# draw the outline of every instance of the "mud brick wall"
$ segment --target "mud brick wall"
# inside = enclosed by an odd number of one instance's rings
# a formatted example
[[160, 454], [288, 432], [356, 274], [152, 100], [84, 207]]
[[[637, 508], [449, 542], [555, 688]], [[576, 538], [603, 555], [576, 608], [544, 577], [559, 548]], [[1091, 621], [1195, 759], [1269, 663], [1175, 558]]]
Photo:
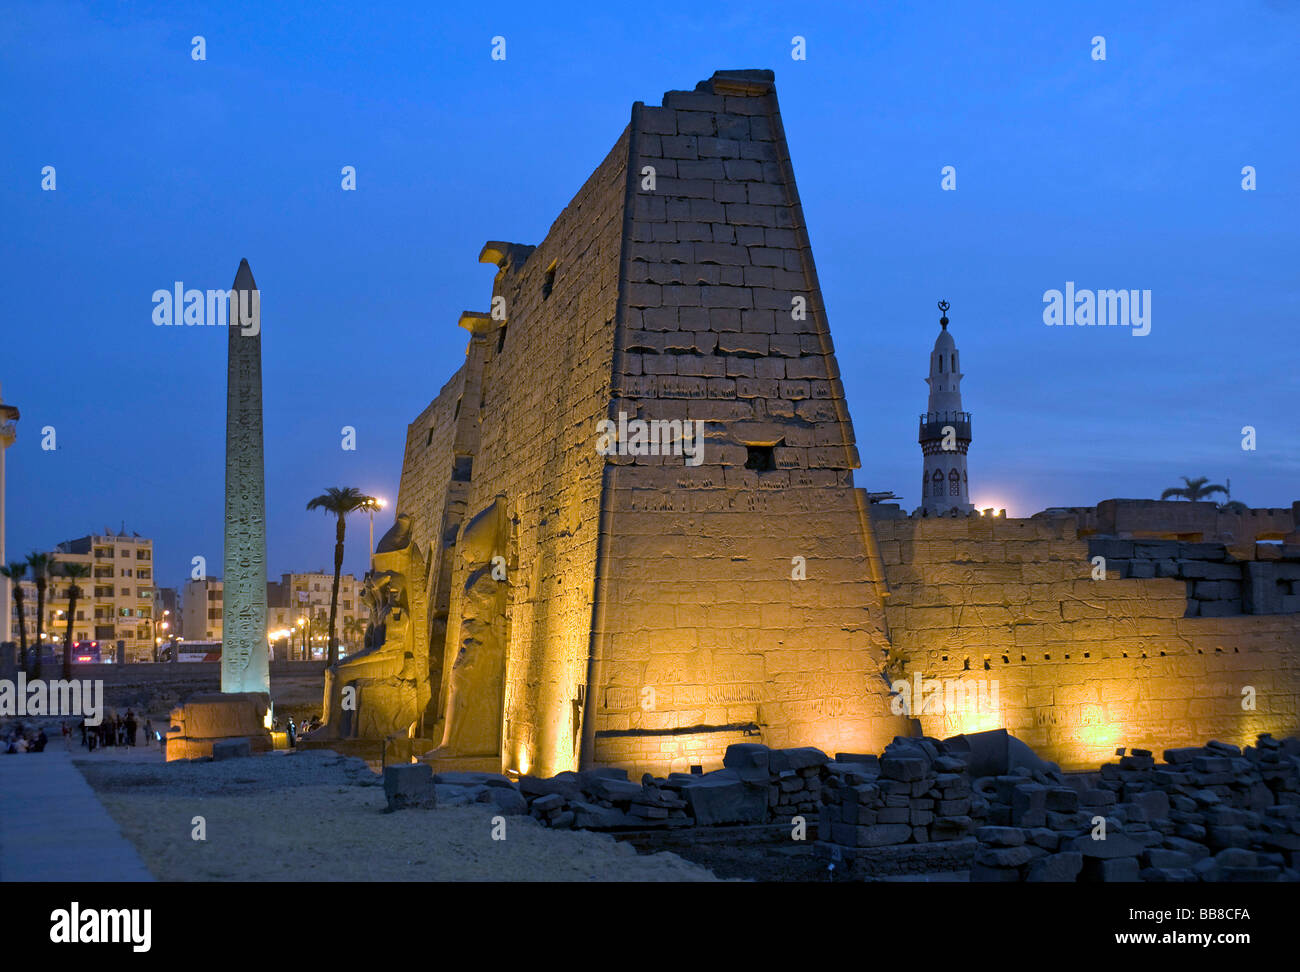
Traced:
[[919, 714], [925, 732], [935, 737], [1002, 726], [1066, 769], [1103, 762], [1119, 746], [1162, 748], [1199, 744], [1210, 737], [1244, 745], [1261, 732], [1284, 734], [1295, 729], [1300, 708], [1300, 618], [1295, 615], [1240, 615], [1233, 617], [1188, 617], [1186, 581], [1174, 577], [1122, 578], [1119, 570], [1093, 581], [1088, 538], [1079, 538], [1075, 517], [1017, 519], [975, 517], [877, 519], [874, 524], [891, 591], [886, 603], [892, 642], [904, 660], [907, 677], [997, 682], [997, 711], [971, 710]]
[[[704, 421], [706, 438], [702, 465], [688, 466], [682, 456], [614, 456], [607, 484], [608, 530], [599, 597], [603, 602], [595, 716], [595, 760], [662, 774], [697, 764], [716, 769], [731, 742], [862, 750], [880, 749], [897, 732], [880, 675], [888, 642], [868, 556], [869, 524], [851, 473], [859, 464], [777, 103], [768, 72], [742, 72], [665, 95], [661, 107], [633, 107], [630, 202], [610, 417]], [[794, 580], [795, 558], [804, 558], [807, 579]], [[653, 190], [643, 182], [648, 166], [655, 171]], [[797, 298], [806, 303], [806, 316], [792, 313]]]

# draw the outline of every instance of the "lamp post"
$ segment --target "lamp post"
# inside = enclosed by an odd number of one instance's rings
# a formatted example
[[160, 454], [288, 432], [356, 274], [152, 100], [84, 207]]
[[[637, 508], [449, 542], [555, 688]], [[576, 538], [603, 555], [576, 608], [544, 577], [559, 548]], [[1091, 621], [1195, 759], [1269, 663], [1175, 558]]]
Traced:
[[284, 641], [286, 645], [286, 656], [285, 661], [289, 660], [288, 656], [292, 647], [292, 629], [287, 628], [268, 631], [268, 643], [270, 647], [272, 661], [274, 658], [274, 644], [279, 641]]
[[171, 627], [167, 619], [170, 614], [170, 610], [164, 610], [162, 618], [151, 618], [154, 638], [154, 661], [158, 661], [158, 652], [163, 640], [158, 634], [160, 625], [163, 631], [167, 631]]
[[373, 496], [370, 500], [363, 504], [362, 508], [369, 512], [369, 554], [371, 564], [373, 568], [374, 544], [374, 514], [376, 510], [383, 510], [387, 505], [386, 500]]

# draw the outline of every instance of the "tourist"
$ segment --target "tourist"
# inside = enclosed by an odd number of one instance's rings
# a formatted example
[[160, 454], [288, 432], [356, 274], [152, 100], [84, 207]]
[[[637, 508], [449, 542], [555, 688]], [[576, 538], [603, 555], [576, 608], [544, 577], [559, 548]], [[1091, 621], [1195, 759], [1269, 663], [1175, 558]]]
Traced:
[[146, 718], [144, 729], [146, 743], [146, 747], [152, 747], [154, 740], [154, 734], [151, 718]]
[[290, 715], [287, 722], [287, 728], [288, 746], [293, 749], [296, 745], [295, 729], [296, 731], [295, 723]]
[[38, 732], [30, 751], [43, 752], [48, 744], [48, 738], [43, 727]]
[[136, 743], [136, 733], [138, 724], [135, 716], [132, 710], [128, 709], [124, 724], [125, 732], [125, 744], [129, 747], [134, 747]]

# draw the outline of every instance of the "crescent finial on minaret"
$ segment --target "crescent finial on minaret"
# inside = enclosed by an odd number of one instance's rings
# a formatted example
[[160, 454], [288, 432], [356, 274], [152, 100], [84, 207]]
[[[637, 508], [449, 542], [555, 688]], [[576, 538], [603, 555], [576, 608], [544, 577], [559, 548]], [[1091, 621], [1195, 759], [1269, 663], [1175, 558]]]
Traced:
[[937, 305], [940, 310], [942, 315], [940, 321], [941, 325], [945, 330], [949, 322], [946, 313], [950, 306], [950, 304], [945, 300], [940, 300]]

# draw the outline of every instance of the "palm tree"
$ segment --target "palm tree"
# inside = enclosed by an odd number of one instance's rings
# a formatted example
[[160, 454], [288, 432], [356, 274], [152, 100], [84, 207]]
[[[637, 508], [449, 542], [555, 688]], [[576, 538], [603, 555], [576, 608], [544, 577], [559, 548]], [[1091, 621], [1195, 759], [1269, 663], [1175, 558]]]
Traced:
[[24, 592], [21, 583], [27, 573], [27, 563], [19, 561], [0, 566], [0, 575], [8, 579], [12, 583], [14, 600], [18, 615], [18, 622], [20, 645], [20, 656], [18, 660], [21, 672], [27, 672], [27, 644], [23, 598]]
[[1160, 498], [1164, 500], [1174, 497], [1185, 499], [1193, 502], [1202, 500], [1216, 492], [1228, 495], [1228, 491], [1225, 486], [1217, 484], [1205, 485], [1209, 482], [1207, 477], [1198, 477], [1194, 479], [1185, 477], [1181, 477], [1185, 485], [1181, 487], [1172, 487], [1163, 491]]
[[91, 570], [89, 565], [76, 562], [60, 562], [62, 576], [68, 579], [67, 598], [68, 596], [67, 622], [64, 636], [62, 676], [65, 681], [72, 680], [72, 638], [77, 598], [83, 593], [77, 585], [77, 581], [90, 576]]
[[348, 616], [345, 621], [343, 627], [345, 639], [353, 649], [359, 643], [364, 633], [365, 625], [360, 619], [354, 616]]
[[321, 509], [336, 516], [336, 539], [334, 557], [334, 572], [328, 626], [329, 634], [328, 665], [332, 667], [337, 663], [337, 641], [335, 633], [339, 589], [344, 552], [345, 518], [347, 514], [367, 508], [376, 502], [375, 498], [367, 495], [352, 487], [341, 488], [329, 487], [325, 493], [310, 500], [305, 508], [309, 511]]
[[37, 594], [36, 627], [36, 643], [35, 654], [29, 675], [36, 679], [40, 679], [44, 637], [44, 608], [50, 568], [53, 562], [49, 554], [33, 552], [27, 556], [27, 563], [31, 571]]

